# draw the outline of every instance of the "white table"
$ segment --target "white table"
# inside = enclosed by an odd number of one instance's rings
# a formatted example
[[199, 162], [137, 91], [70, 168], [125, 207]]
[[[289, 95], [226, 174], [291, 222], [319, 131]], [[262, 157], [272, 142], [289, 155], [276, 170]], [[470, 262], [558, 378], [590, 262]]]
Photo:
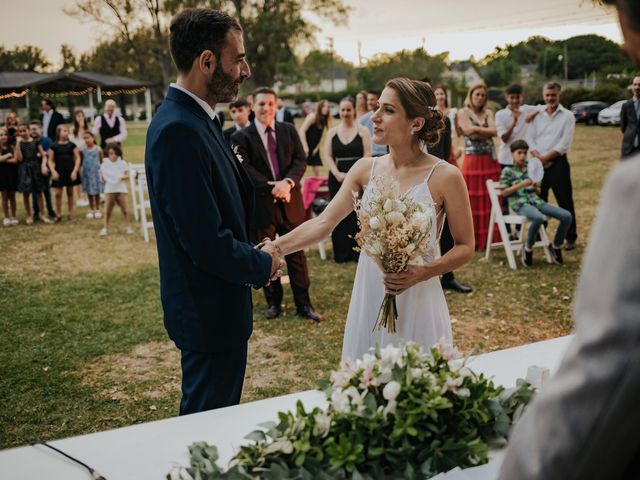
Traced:
[[[232, 456], [235, 448], [244, 443], [244, 436], [257, 428], [258, 423], [277, 419], [277, 411], [293, 410], [297, 401], [301, 400], [307, 409], [326, 405], [324, 395], [318, 391], [307, 391], [186, 416], [178, 417], [50, 442], [54, 446], [88, 464], [108, 480], [134, 479], [139, 480], [162, 480], [175, 464], [189, 465], [187, 446], [196, 441], [203, 440], [218, 447], [220, 455], [220, 464], [225, 465]], [[537, 365], [555, 371], [572, 337], [560, 338], [480, 355], [470, 360], [469, 367], [475, 371], [493, 377], [496, 383], [509, 387], [514, 385], [517, 378], [524, 378], [529, 365]], [[45, 478], [51, 480], [86, 480], [90, 478], [87, 470], [46, 447], [40, 446], [34, 447], [29, 446], [0, 451], [0, 479], [24, 479]]]

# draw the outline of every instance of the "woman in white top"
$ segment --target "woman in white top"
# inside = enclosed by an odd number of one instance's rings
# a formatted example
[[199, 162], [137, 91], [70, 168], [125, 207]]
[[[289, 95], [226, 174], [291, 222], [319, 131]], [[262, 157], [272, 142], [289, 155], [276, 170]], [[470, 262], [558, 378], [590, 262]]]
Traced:
[[[399, 77], [388, 82], [379, 100], [379, 104], [372, 117], [375, 143], [389, 146], [390, 153], [378, 158], [366, 157], [357, 162], [346, 175], [339, 191], [322, 214], [272, 242], [268, 242], [262, 247], [286, 255], [314, 244], [327, 236], [339, 222], [353, 211], [353, 191], [362, 197], [379, 195], [374, 183], [369, 181], [372, 177], [393, 178], [399, 182], [401, 190], [411, 195], [415, 200], [433, 204], [436, 215], [432, 232], [433, 241], [423, 253], [421, 265], [410, 265], [404, 273], [384, 274], [364, 252], [360, 255], [349, 308], [342, 353], [343, 360], [355, 360], [377, 345], [397, 344], [401, 341], [415, 341], [428, 348], [441, 339], [448, 343], [452, 342], [451, 326], [446, 302], [438, 275], [457, 269], [472, 258], [474, 247], [473, 227], [467, 191], [460, 170], [444, 161], [422, 151], [423, 143], [435, 144], [444, 125], [441, 112], [435, 108], [435, 97], [431, 88], [427, 83]], [[385, 330], [373, 330], [385, 292], [396, 295], [398, 308], [397, 333], [392, 334]], [[436, 259], [437, 237], [445, 215], [447, 216], [455, 246], [443, 256]]]

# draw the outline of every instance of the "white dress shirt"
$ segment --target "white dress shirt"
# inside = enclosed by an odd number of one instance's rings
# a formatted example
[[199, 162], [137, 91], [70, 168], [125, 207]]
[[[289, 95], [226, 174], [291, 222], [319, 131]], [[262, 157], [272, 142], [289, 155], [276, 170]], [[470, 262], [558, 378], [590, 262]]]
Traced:
[[502, 141], [502, 135], [509, 129], [513, 122], [513, 111], [507, 107], [495, 113], [495, 119], [496, 128], [500, 144], [498, 154], [498, 160], [501, 165], [513, 165], [512, 154], [510, 149], [511, 143], [517, 140], [525, 140], [531, 123], [526, 123], [526, 117], [532, 112], [540, 108], [528, 105], [521, 105], [520, 110], [521, 114], [507, 142]]
[[575, 129], [575, 119], [573, 113], [565, 108], [561, 104], [551, 116], [543, 108], [540, 113], [535, 117], [528, 130], [527, 141], [531, 150], [537, 150], [543, 155], [553, 150], [557, 151], [559, 154], [564, 155], [568, 152], [572, 142]]
[[43, 138], [44, 137], [48, 137], [48, 130], [49, 126], [54, 110], [52, 109], [46, 112], [43, 112], [42, 133]]
[[102, 118], [104, 117], [107, 123], [111, 127], [115, 126], [116, 118], [119, 120], [119, 133], [112, 137], [114, 142], [120, 143], [127, 139], [128, 135], [124, 118], [120, 116], [116, 116], [114, 112], [114, 115], [110, 116], [105, 114], [95, 117], [93, 126], [91, 130], [95, 137], [99, 134], [102, 122]]
[[181, 86], [175, 83], [170, 83], [170, 88], [174, 88], [186, 94], [195, 100], [203, 109], [210, 119], [215, 121], [215, 119], [217, 116], [213, 108], [205, 101], [188, 90]]

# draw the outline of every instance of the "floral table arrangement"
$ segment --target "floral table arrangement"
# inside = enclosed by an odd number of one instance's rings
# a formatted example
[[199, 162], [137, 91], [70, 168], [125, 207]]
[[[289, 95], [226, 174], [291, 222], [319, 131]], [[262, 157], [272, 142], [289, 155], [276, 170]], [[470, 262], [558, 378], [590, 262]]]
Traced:
[[535, 392], [530, 385], [521, 379], [515, 388], [507, 390], [469, 369], [456, 350], [438, 344], [427, 352], [414, 342], [399, 347], [389, 346], [366, 355], [354, 364], [345, 363], [322, 386], [328, 398], [328, 408], [308, 411], [299, 402], [295, 412], [279, 413], [279, 422], [262, 424], [263, 429], [252, 432], [246, 437], [253, 443], [241, 447], [225, 470], [217, 465], [218, 453], [216, 448], [201, 441], [189, 447], [191, 461], [189, 467], [175, 469], [167, 475], [168, 479], [378, 479], [426, 479], [457, 467], [464, 468], [486, 463], [488, 459], [488, 442], [505, 438]]

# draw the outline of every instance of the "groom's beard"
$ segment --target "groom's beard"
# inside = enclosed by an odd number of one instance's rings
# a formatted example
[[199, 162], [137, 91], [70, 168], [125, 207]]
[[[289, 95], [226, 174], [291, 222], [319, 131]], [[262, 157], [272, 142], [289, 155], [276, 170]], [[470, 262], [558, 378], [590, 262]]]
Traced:
[[216, 68], [207, 86], [208, 93], [212, 96], [216, 98], [217, 102], [225, 103], [230, 102], [236, 99], [240, 86], [244, 79], [242, 76], [235, 78], [223, 72], [221, 68]]

